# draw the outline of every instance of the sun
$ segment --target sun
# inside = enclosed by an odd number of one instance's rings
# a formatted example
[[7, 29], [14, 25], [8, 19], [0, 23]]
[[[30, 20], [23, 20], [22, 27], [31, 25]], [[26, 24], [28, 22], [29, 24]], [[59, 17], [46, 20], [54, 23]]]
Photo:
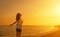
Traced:
[[58, 7], [57, 11], [60, 13], [60, 7]]
[[60, 4], [57, 8], [57, 15], [60, 16]]

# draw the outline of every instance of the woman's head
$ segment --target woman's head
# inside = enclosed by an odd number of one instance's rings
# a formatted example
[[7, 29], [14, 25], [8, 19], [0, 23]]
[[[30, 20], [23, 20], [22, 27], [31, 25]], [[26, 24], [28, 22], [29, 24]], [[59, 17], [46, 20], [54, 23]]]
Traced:
[[17, 13], [16, 18], [16, 20], [19, 20], [20, 19], [22, 15], [19, 13]]

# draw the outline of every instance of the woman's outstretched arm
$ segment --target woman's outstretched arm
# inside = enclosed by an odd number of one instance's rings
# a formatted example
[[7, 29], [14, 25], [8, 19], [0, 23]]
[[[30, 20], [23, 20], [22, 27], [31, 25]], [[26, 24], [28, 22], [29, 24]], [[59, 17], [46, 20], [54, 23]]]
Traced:
[[9, 25], [10, 26], [11, 26], [17, 22], [15, 20], [15, 22]]

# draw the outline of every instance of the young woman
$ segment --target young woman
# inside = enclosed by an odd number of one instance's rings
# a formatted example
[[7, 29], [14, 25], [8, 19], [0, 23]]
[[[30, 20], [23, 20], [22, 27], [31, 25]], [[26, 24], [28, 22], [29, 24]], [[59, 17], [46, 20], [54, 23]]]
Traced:
[[17, 23], [16, 26], [16, 37], [21, 37], [22, 25], [23, 22], [21, 18], [22, 15], [19, 13], [17, 13], [16, 17], [16, 21], [10, 25], [8, 26], [11, 26], [16, 23]]

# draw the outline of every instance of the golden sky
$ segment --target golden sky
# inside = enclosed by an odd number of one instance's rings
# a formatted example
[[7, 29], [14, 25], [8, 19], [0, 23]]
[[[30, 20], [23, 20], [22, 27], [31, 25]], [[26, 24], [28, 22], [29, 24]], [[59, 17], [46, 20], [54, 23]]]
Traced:
[[60, 23], [60, 0], [0, 0], [0, 25], [8, 25], [14, 22], [15, 21], [15, 17], [18, 12], [20, 12], [22, 14], [22, 18], [24, 22], [23, 25], [59, 25]]

